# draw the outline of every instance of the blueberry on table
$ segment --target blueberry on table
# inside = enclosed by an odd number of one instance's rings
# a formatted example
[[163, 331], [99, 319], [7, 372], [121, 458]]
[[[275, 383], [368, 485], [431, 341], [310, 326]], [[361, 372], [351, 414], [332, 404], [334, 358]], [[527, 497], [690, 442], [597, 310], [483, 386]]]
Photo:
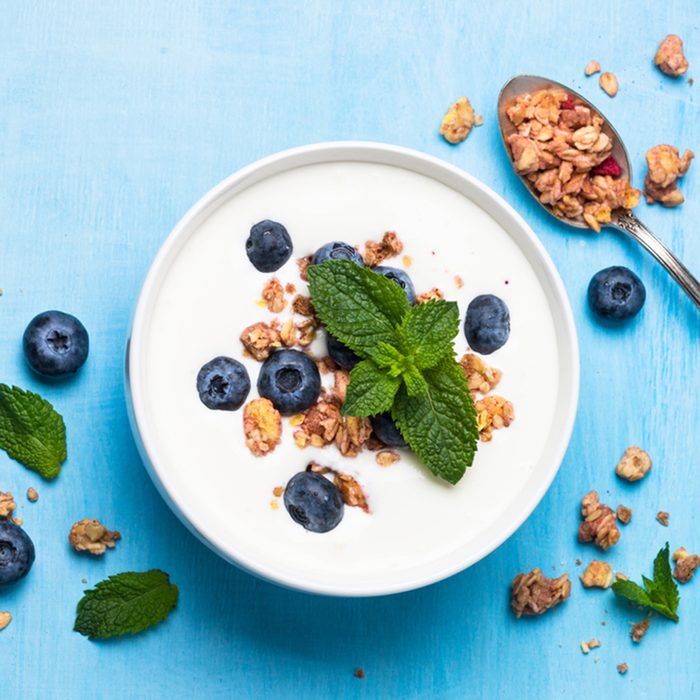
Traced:
[[328, 354], [335, 363], [342, 368], [350, 371], [354, 366], [360, 362], [360, 357], [349, 348], [327, 332], [326, 342]]
[[197, 389], [201, 402], [210, 409], [230, 411], [237, 410], [245, 401], [249, 393], [251, 385], [247, 370], [239, 361], [225, 356], [219, 356], [208, 362], [201, 368], [197, 376]]
[[625, 320], [634, 316], [639, 312], [645, 303], [646, 293], [644, 285], [638, 276], [626, 267], [618, 266], [612, 266], [599, 271], [592, 278], [589, 284], [587, 296], [589, 304], [593, 312], [603, 319], [618, 321]]
[[507, 342], [510, 331], [510, 319], [508, 307], [499, 297], [489, 294], [476, 296], [470, 303], [465, 316], [464, 330], [467, 341], [471, 349], [482, 354], [490, 354], [497, 350]]
[[340, 492], [330, 480], [317, 473], [304, 471], [298, 473], [291, 478], [284, 491], [284, 505], [293, 520], [303, 526], [306, 530], [317, 533], [325, 533], [335, 528], [343, 518], [344, 512], [344, 504]]
[[408, 446], [388, 412], [384, 412], [371, 417], [370, 419], [374, 435], [383, 443], [387, 446], [394, 447], [406, 447]]
[[397, 268], [386, 266], [377, 266], [371, 269], [375, 272], [382, 275], [402, 288], [405, 292], [410, 304], [415, 304], [416, 300], [416, 295], [414, 286], [410, 278], [406, 272]]
[[316, 363], [307, 355], [300, 351], [292, 349], [282, 349], [276, 351], [267, 358], [263, 364], [260, 371], [257, 384], [258, 391], [261, 396], [270, 400], [278, 411], [284, 415], [288, 415], [304, 411], [315, 403], [319, 395], [321, 386], [320, 374]]
[[293, 247], [290, 235], [284, 226], [276, 221], [264, 220], [253, 225], [245, 245], [248, 258], [257, 270], [263, 272], [275, 272], [286, 263], [292, 255]]
[[35, 558], [35, 549], [32, 541], [23, 529], [9, 520], [0, 520], [0, 586], [12, 584], [25, 577], [31, 568]]
[[76, 317], [60, 311], [52, 310], [38, 314], [31, 320], [24, 332], [23, 339], [23, 350], [28, 363], [35, 372], [46, 377], [58, 377], [75, 374], [86, 361], [89, 351], [89, 337], [86, 329]]
[[324, 245], [317, 250], [312, 257], [312, 264], [316, 265], [329, 260], [349, 260], [355, 263], [361, 267], [364, 267], [364, 262], [359, 252], [352, 246], [346, 243], [339, 241], [333, 241]]

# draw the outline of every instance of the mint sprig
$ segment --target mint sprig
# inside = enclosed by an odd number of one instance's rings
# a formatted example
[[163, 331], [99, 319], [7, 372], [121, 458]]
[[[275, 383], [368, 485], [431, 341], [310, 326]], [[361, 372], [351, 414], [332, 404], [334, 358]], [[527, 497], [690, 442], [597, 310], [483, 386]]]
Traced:
[[67, 459], [66, 433], [64, 421], [50, 403], [37, 394], [0, 383], [0, 449], [6, 451], [8, 456], [40, 474], [44, 479], [53, 479], [60, 473], [61, 465]]
[[643, 587], [629, 580], [617, 579], [611, 587], [615, 594], [629, 600], [634, 603], [651, 609], [677, 622], [678, 618], [677, 611], [680, 599], [678, 587], [672, 577], [669, 555], [669, 544], [667, 542], [665, 547], [661, 549], [654, 560], [653, 569], [653, 581], [642, 575]]
[[170, 582], [168, 574], [157, 569], [144, 572], [127, 572], [114, 575], [96, 585], [94, 589], [86, 591], [83, 597], [78, 604], [74, 630], [92, 640], [138, 633], [164, 620], [176, 605], [178, 600], [178, 587]]
[[389, 410], [406, 442], [431, 472], [452, 484], [456, 484], [473, 461], [478, 439], [475, 408], [462, 370], [456, 361], [453, 342], [460, 326], [457, 303], [437, 300], [411, 307], [402, 288], [381, 275], [348, 261], [338, 260], [311, 266], [308, 273], [312, 301], [317, 314], [330, 333], [354, 351], [362, 360], [351, 372], [343, 415], [369, 416]]

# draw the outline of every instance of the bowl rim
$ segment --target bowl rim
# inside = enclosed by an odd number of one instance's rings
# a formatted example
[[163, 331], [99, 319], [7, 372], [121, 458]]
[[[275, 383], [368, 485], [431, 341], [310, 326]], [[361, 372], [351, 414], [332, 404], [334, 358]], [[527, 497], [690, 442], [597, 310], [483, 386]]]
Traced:
[[[328, 141], [286, 149], [248, 164], [220, 182], [200, 198], [177, 223], [161, 245], [149, 268], [139, 294], [127, 340], [124, 378], [127, 410], [134, 439], [145, 467], [160, 494], [182, 523], [205, 544], [225, 560], [259, 577], [285, 587], [317, 594], [354, 597], [386, 595], [416, 589], [447, 578], [471, 566], [495, 550], [523, 524], [543, 498], [559, 469], [569, 444], [575, 421], [579, 394], [579, 348], [573, 314], [564, 285], [552, 260], [530, 226], [503, 198], [473, 176], [444, 160], [414, 149], [373, 141]], [[215, 533], [197, 522], [196, 514], [188, 509], [186, 495], [177, 492], [158, 460], [157, 443], [146, 418], [145, 391], [134, 380], [142, 375], [144, 329], [169, 258], [207, 216], [218, 207], [221, 200], [275, 174], [306, 165], [341, 161], [359, 161], [401, 167], [435, 179], [443, 185], [457, 189], [435, 175], [440, 173], [447, 179], [460, 182], [482, 201], [474, 202], [493, 218], [501, 217], [518, 230], [517, 245], [536, 259], [541, 269], [535, 272], [542, 285], [545, 276], [550, 293], [545, 292], [551, 309], [553, 301], [558, 306], [559, 318], [554, 318], [560, 364], [566, 364], [566, 373], [561, 368], [557, 401], [563, 404], [555, 417], [560, 428], [554, 436], [554, 422], [548, 443], [553, 442], [546, 470], [526, 500], [505, 512], [513, 511], [506, 526], [502, 527], [478, 547], [455, 563], [435, 570], [431, 574], [383, 584], [332, 584], [282, 572], [274, 566], [267, 565], [262, 556], [257, 560], [237, 554]], [[498, 222], [512, 238], [512, 233], [502, 222]], [[562, 374], [568, 381], [568, 387], [562, 387]], [[525, 241], [529, 252], [519, 245]]]

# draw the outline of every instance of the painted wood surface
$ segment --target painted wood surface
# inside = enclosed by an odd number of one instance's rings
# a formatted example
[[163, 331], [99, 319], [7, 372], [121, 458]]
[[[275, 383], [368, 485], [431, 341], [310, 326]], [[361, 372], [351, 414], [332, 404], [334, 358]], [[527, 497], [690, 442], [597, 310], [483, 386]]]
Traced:
[[[576, 542], [579, 499], [594, 486], [612, 506], [622, 501], [634, 508], [634, 519], [608, 557], [616, 569], [639, 577], [666, 540], [698, 552], [700, 314], [636, 244], [609, 232], [596, 236], [565, 231], [539, 211], [510, 171], [497, 136], [494, 101], [502, 84], [515, 73], [543, 73], [577, 88], [602, 108], [626, 140], [640, 184], [646, 148], [664, 142], [700, 150], [697, 86], [663, 77], [651, 63], [658, 41], [669, 31], [684, 37], [693, 77], [700, 62], [697, 2], [535, 2], [247, 1], [40, 2], [27, 0], [0, 4], [0, 288], [0, 380], [41, 391], [63, 412], [68, 426], [70, 457], [59, 479], [49, 485], [0, 454], [0, 488], [19, 495], [19, 512], [39, 551], [35, 569], [23, 584], [0, 592], [0, 609], [10, 609], [15, 619], [0, 635], [0, 677], [6, 698], [330, 698], [691, 697], [698, 691], [700, 581], [683, 587], [679, 625], [656, 619], [641, 646], [631, 644], [628, 621], [639, 617], [608, 593], [582, 590], [575, 559], [590, 560], [597, 552]], [[201, 194], [241, 166], [280, 149], [309, 142], [352, 138], [373, 139], [418, 148], [457, 164], [495, 189], [526, 217], [558, 265], [570, 295], [580, 336], [582, 371], [580, 410], [571, 446], [555, 483], [533, 515], [501, 548], [468, 571], [425, 590], [367, 601], [326, 599], [290, 592], [254, 579], [219, 560], [184, 529], [160, 499], [139, 461], [127, 423], [122, 384], [123, 347], [133, 305], [150, 261], [171, 227]], [[91, 643], [71, 631], [75, 605], [85, 587], [117, 571], [152, 567], [167, 569], [182, 590], [180, 607], [163, 626], [139, 637], [103, 644]], [[92, 357], [76, 382], [48, 387], [32, 378], [22, 363], [19, 340], [25, 324], [39, 310], [56, 307], [78, 314], [92, 333]], [[629, 265], [647, 285], [647, 304], [639, 319], [615, 331], [593, 321], [583, 301], [588, 280], [596, 270], [612, 264]], [[641, 204], [638, 213], [696, 272], [700, 271], [700, 182], [695, 164], [681, 186], [688, 201], [674, 212]], [[508, 584], [516, 572], [536, 566], [551, 574], [567, 571], [575, 578], [570, 602], [542, 618], [515, 622], [508, 609]], [[65, 537], [73, 520], [90, 514], [123, 531], [123, 542], [103, 559], [90, 560], [70, 553]], [[460, 94], [467, 94], [486, 122], [457, 148], [444, 143], [436, 131], [444, 111]], [[613, 467], [627, 445], [642, 444], [655, 460], [647, 480], [631, 487], [615, 479]], [[582, 70], [592, 57], [619, 77], [620, 93], [610, 100]], [[577, 645], [596, 636], [603, 646], [584, 657]], [[32, 506], [22, 496], [29, 485], [38, 487], [41, 500]], [[654, 521], [659, 509], [672, 514], [667, 530]], [[621, 678], [614, 667], [625, 660], [630, 672]], [[363, 681], [352, 676], [356, 666], [367, 672]]]

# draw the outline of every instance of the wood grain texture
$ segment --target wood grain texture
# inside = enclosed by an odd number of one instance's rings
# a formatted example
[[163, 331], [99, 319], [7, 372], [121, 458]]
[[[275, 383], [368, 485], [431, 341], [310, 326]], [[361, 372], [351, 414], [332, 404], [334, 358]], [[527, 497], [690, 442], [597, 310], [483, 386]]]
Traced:
[[[641, 183], [646, 148], [664, 142], [700, 151], [697, 86], [665, 78], [651, 64], [658, 41], [669, 31], [681, 33], [694, 75], [700, 59], [697, 3], [539, 1], [534, 3], [352, 1], [60, 2], [26, 0], [0, 5], [0, 164], [0, 288], [0, 380], [40, 391], [64, 413], [69, 432], [69, 459], [59, 480], [47, 485], [0, 454], [0, 489], [13, 491], [38, 553], [35, 570], [21, 585], [0, 592], [0, 609], [10, 609], [15, 619], [0, 635], [0, 673], [4, 698], [298, 698], [691, 697], [698, 689], [700, 581], [683, 587], [679, 625], [658, 619], [638, 648], [628, 639], [629, 621], [639, 616], [604, 592], [583, 591], [576, 580], [570, 602], [540, 619], [515, 621], [508, 611], [508, 583], [517, 571], [539, 566], [547, 573], [580, 571], [573, 562], [596, 554], [575, 541], [580, 496], [594, 486], [613, 507], [621, 501], [634, 508], [634, 519], [608, 557], [614, 568], [638, 577], [666, 540], [698, 552], [700, 329], [698, 312], [645, 253], [620, 236], [570, 233], [545, 218], [510, 172], [498, 139], [494, 105], [501, 85], [515, 73], [538, 72], [570, 84], [601, 106], [624, 136]], [[557, 263], [572, 300], [581, 342], [582, 392], [574, 437], [558, 478], [534, 514], [502, 547], [470, 570], [425, 590], [374, 600], [330, 600], [284, 591], [233, 569], [196, 541], [165, 507], [141, 465], [128, 429], [122, 386], [122, 353], [132, 308], [150, 260], [171, 227], [202, 193], [244, 164], [287, 146], [348, 137], [387, 141], [427, 151], [466, 169], [500, 193], [527, 218]], [[165, 568], [180, 587], [180, 606], [163, 626], [136, 638], [101, 644], [89, 642], [71, 631], [75, 605], [84, 587], [120, 570]], [[92, 333], [91, 359], [77, 380], [64, 386], [44, 386], [30, 377], [21, 360], [19, 338], [29, 318], [52, 306], [76, 313]], [[649, 296], [641, 317], [618, 331], [602, 327], [591, 318], [583, 300], [592, 273], [611, 264], [627, 264], [643, 277]], [[700, 271], [700, 165], [694, 164], [681, 186], [688, 202], [674, 212], [640, 204], [639, 215], [696, 272]], [[71, 554], [65, 537], [74, 519], [95, 516], [122, 532], [124, 540], [101, 560]], [[461, 94], [467, 94], [486, 121], [462, 146], [449, 147], [436, 132], [446, 107]], [[640, 444], [651, 453], [655, 465], [645, 482], [629, 486], [616, 480], [612, 468], [628, 444]], [[619, 77], [620, 93], [610, 100], [582, 70], [592, 57]], [[584, 657], [577, 644], [596, 636], [603, 646]], [[30, 484], [39, 488], [40, 502], [31, 505], [22, 496]], [[672, 513], [668, 530], [653, 519], [659, 509]], [[614, 667], [624, 660], [631, 670], [620, 678]], [[358, 665], [367, 672], [364, 681], [352, 677]]]

